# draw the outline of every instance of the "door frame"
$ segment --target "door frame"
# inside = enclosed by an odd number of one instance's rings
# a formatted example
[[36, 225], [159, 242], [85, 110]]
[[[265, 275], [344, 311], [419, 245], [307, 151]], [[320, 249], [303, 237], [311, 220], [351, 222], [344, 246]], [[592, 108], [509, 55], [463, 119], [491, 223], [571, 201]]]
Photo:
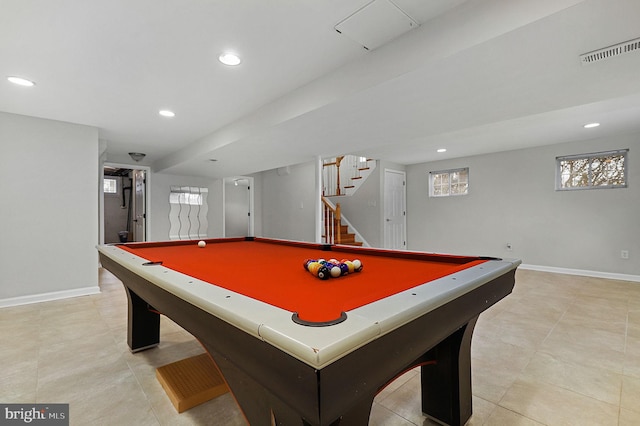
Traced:
[[407, 210], [406, 182], [407, 180], [406, 175], [406, 171], [385, 168], [383, 175], [384, 178], [382, 186], [382, 207], [381, 211], [382, 223], [382, 245], [386, 248], [387, 237], [386, 232], [387, 232], [385, 212], [386, 212], [386, 192], [387, 173], [394, 173], [402, 175], [404, 184], [402, 193], [404, 206], [403, 225], [403, 233], [402, 238], [404, 242], [404, 250], [408, 250], [407, 235], [407, 218], [406, 214]]
[[98, 210], [99, 214], [99, 244], [104, 244], [104, 228], [105, 224], [104, 203], [104, 167], [110, 167], [134, 170], [141, 170], [145, 171], [145, 217], [144, 221], [145, 231], [145, 236], [144, 241], [149, 241], [150, 219], [151, 214], [150, 205], [151, 196], [150, 195], [151, 168], [147, 166], [142, 166], [120, 163], [105, 162], [100, 166], [99, 185], [99, 206]]
[[249, 199], [248, 203], [249, 211], [248, 232], [247, 236], [252, 237], [254, 236], [255, 228], [254, 194], [254, 187], [255, 185], [254, 178], [249, 176], [235, 176], [231, 177], [223, 178], [222, 191], [222, 233], [223, 237], [226, 237], [226, 186], [228, 182], [232, 182], [239, 179], [246, 179], [249, 183]]

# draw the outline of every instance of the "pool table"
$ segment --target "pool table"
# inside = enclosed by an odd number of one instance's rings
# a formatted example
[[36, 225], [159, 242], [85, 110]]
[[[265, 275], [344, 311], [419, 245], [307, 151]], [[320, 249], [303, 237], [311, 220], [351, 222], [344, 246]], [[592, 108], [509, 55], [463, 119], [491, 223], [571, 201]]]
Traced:
[[[299, 242], [252, 237], [207, 239], [205, 247], [199, 247], [196, 241], [149, 242], [98, 246], [101, 265], [123, 281], [128, 297], [128, 345], [133, 352], [152, 348], [159, 343], [160, 314], [166, 315], [198, 339], [218, 366], [247, 420], [252, 426], [271, 425], [367, 425], [374, 396], [403, 372], [421, 365], [422, 413], [443, 424], [463, 426], [472, 414], [470, 349], [473, 330], [479, 314], [512, 292], [519, 260], [447, 255]], [[326, 280], [315, 277], [302, 266], [307, 259], [361, 260], [362, 270]]]

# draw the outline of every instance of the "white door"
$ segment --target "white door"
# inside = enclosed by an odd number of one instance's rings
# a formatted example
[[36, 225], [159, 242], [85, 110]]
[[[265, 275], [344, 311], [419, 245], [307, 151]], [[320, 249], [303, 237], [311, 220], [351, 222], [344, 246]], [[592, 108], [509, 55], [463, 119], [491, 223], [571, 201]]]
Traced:
[[404, 171], [385, 170], [384, 179], [384, 248], [399, 250], [406, 249], [406, 191], [405, 184], [406, 176]]

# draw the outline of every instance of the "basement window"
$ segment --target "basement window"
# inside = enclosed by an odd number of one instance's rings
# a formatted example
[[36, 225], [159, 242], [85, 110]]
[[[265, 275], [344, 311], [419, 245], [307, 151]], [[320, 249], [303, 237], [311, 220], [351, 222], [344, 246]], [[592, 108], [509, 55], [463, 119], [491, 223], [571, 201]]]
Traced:
[[107, 194], [116, 194], [117, 192], [117, 181], [116, 179], [108, 178], [104, 178], [104, 193]]
[[627, 157], [628, 149], [603, 152], [557, 157], [556, 160], [556, 190], [604, 189], [613, 188], [627, 188]]
[[[191, 193], [189, 192], [170, 192], [170, 203], [172, 204], [200, 206], [203, 205], [203, 195], [202, 189], [197, 189], [200, 191]], [[206, 188], [203, 189], [206, 190]]]
[[469, 168], [462, 168], [460, 169], [455, 169], [431, 172], [429, 174], [429, 197], [442, 197], [464, 195], [468, 195], [469, 183]]

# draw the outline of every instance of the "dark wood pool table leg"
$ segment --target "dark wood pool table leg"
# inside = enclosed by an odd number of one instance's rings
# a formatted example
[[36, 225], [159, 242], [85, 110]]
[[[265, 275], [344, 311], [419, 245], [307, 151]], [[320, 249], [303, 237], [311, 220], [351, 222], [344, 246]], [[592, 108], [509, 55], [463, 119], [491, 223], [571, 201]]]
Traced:
[[[329, 426], [359, 426], [368, 425], [373, 402], [375, 395], [371, 395], [370, 398], [367, 398], [349, 411], [333, 421], [330, 420], [324, 421], [321, 424]], [[310, 426], [311, 424], [302, 419], [299, 414], [284, 405], [274, 404], [273, 409], [275, 421], [275, 425], [280, 426]]]
[[426, 416], [446, 425], [457, 426], [462, 426], [468, 421], [472, 414], [471, 363], [470, 354], [471, 340], [477, 317], [475, 317], [467, 324], [453, 333], [429, 352], [427, 358], [437, 361], [421, 367], [422, 397], [422, 411]]
[[[309, 426], [317, 424], [317, 420], [309, 422], [302, 417], [300, 412], [293, 407], [286, 404], [267, 391], [259, 384], [241, 370], [227, 358], [216, 352], [214, 348], [205, 344], [207, 350], [220, 371], [247, 421], [252, 426], [272, 426], [272, 417], [276, 426]], [[338, 419], [321, 420], [319, 424], [329, 426], [360, 426], [368, 424], [371, 409], [375, 395], [374, 393], [365, 398], [362, 398], [358, 404]]]
[[211, 346], [205, 344], [201, 341], [214, 362], [221, 373], [233, 396], [249, 425], [254, 426], [272, 426], [271, 417], [272, 407], [270, 395], [266, 392], [264, 388], [241, 370], [237, 366], [224, 356], [215, 351]]
[[330, 424], [330, 426], [355, 426], [368, 425], [375, 396], [375, 394], [372, 394], [363, 399], [355, 406], [350, 409], [349, 412], [343, 415], [337, 420]]
[[149, 304], [130, 289], [125, 286], [128, 302], [128, 325], [127, 342], [131, 351], [135, 353], [147, 349], [155, 347], [159, 344], [160, 334], [160, 316], [157, 312], [153, 312]]

